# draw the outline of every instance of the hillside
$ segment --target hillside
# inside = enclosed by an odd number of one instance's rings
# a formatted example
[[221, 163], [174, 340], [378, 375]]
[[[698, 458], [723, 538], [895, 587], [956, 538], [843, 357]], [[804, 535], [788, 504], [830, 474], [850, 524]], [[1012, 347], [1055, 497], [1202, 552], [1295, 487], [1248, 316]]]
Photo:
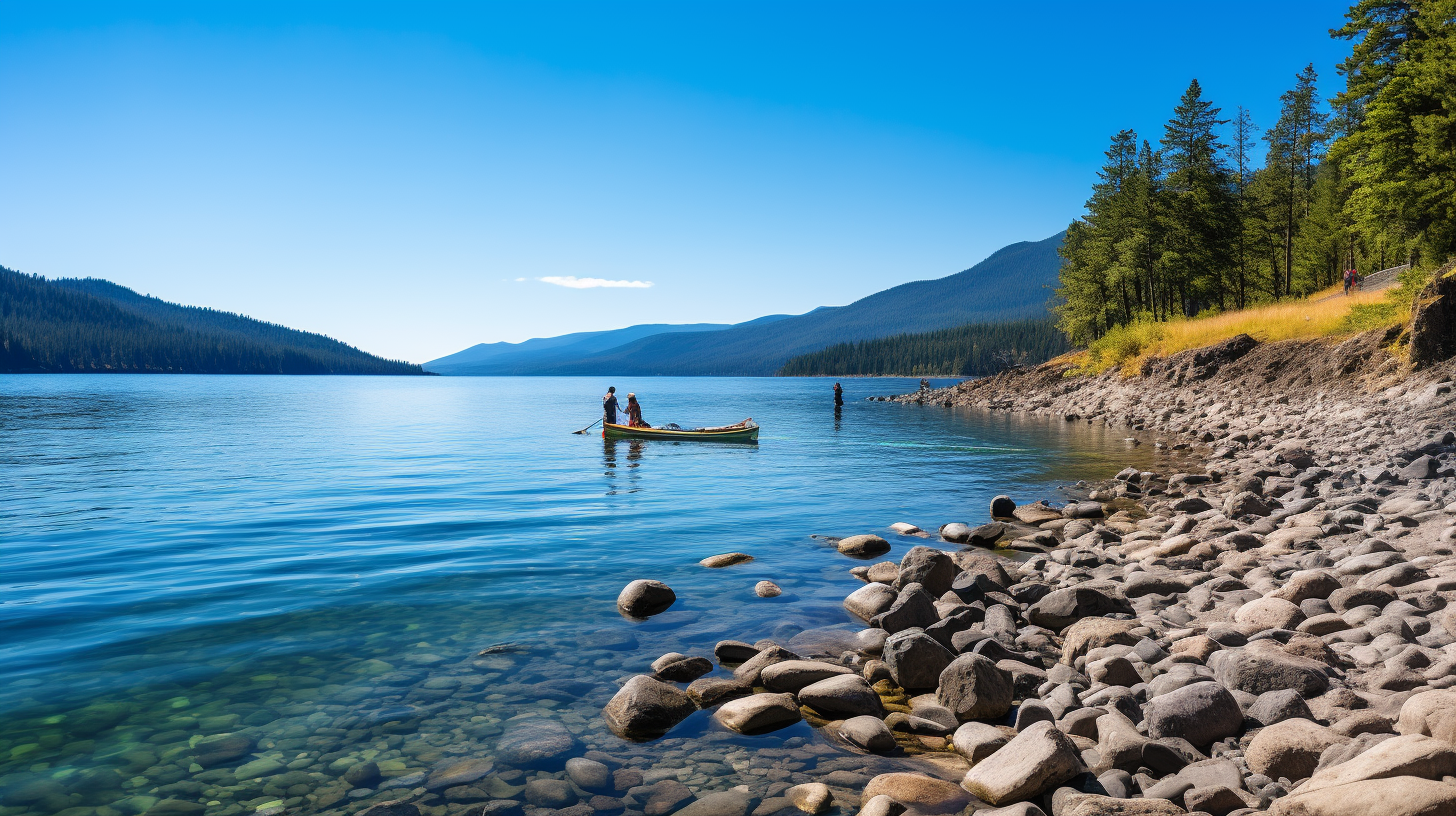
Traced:
[[327, 337], [216, 310], [172, 304], [101, 279], [47, 279], [0, 267], [0, 372], [226, 373], [236, 374], [423, 374], [418, 365], [379, 358]]
[[517, 343], [502, 342], [476, 345], [462, 351], [425, 363], [424, 368], [430, 372], [452, 375], [504, 375], [533, 373], [542, 366], [567, 363], [614, 349], [631, 342], [659, 334], [720, 331], [740, 326], [759, 325], [790, 317], [786, 315], [772, 315], [739, 324], [643, 324], [615, 330], [575, 333], [548, 338], [536, 338]]
[[837, 344], [818, 351], [792, 358], [778, 372], [779, 376], [951, 376], [973, 377], [994, 374], [1013, 366], [1039, 364], [1065, 352], [1070, 348], [1064, 334], [1057, 329], [1054, 319], [1049, 316], [994, 324], [975, 324], [925, 333], [896, 335], [892, 337]]
[[1061, 264], [1057, 251], [1063, 237], [1062, 233], [1038, 242], [1021, 242], [1004, 247], [971, 268], [945, 278], [907, 283], [872, 295], [843, 307], [824, 307], [801, 315], [771, 320], [764, 318], [725, 329], [652, 334], [604, 351], [556, 360], [538, 360], [522, 366], [479, 366], [457, 373], [559, 375], [773, 375], [788, 359], [838, 343], [945, 329], [972, 323], [989, 323], [1043, 316]]

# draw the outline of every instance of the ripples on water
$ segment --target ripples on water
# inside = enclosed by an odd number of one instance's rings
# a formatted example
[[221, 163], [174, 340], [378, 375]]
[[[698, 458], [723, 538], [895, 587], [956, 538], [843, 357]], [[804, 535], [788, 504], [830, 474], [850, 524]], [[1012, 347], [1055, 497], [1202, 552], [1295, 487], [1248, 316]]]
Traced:
[[[853, 564], [809, 534], [842, 536], [906, 520], [931, 530], [950, 520], [982, 522], [991, 496], [1054, 497], [1057, 486], [1149, 460], [1153, 451], [1128, 448], [1120, 433], [1072, 423], [861, 401], [862, 396], [914, 389], [911, 380], [848, 380], [843, 414], [834, 416], [828, 381], [791, 379], [337, 378], [103, 376], [0, 376], [0, 801], [0, 816], [126, 816], [139, 813], [244, 814], [286, 807], [289, 813], [349, 812], [414, 791], [417, 773], [462, 756], [494, 757], [497, 737], [524, 713], [550, 717], [574, 733], [577, 754], [588, 749], [703, 792], [747, 783], [762, 797], [778, 786], [873, 769], [804, 725], [749, 739], [715, 729], [703, 711], [658, 742], [636, 747], [610, 735], [597, 715], [620, 681], [667, 651], [707, 654], [718, 639], [790, 638], [803, 629], [853, 626], [838, 601], [860, 584], [846, 573]], [[648, 421], [692, 427], [754, 417], [764, 427], [758, 446], [618, 441], [568, 433], [593, 420], [607, 384], [639, 392]], [[500, 763], [473, 786], [428, 793], [420, 802], [443, 816], [491, 799], [518, 799], [525, 780], [557, 769], [513, 768]], [[647, 624], [624, 621], [613, 608], [620, 586], [639, 576], [667, 581], [681, 600]], [[195, 763], [198, 740], [231, 732], [251, 740], [247, 754], [206, 769]], [[751, 553], [756, 561], [721, 571], [696, 566], [706, 555], [735, 550]], [[351, 787], [339, 775], [368, 760], [380, 763], [384, 782]], [[780, 598], [758, 599], [752, 585], [765, 577], [785, 588]], [[520, 647], [477, 658], [480, 649], [504, 641]], [[921, 540], [888, 536], [899, 555]]]

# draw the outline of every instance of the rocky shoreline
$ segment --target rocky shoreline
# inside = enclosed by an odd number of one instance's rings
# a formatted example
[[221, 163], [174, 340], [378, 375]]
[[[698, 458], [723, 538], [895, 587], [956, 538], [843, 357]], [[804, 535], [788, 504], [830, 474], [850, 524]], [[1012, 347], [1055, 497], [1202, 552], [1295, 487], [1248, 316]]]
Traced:
[[[1084, 816], [1095, 814], [1456, 814], [1456, 606], [1456, 405], [1450, 361], [1412, 373], [1382, 347], [1382, 336], [1365, 335], [1340, 343], [1258, 343], [1246, 337], [1145, 365], [1139, 376], [1079, 376], [1054, 364], [889, 400], [929, 406], [1024, 411], [1116, 426], [1207, 460], [1183, 474], [1127, 470], [1065, 506], [997, 497], [985, 525], [945, 524], [936, 546], [915, 546], [902, 558], [852, 568], [861, 584], [843, 604], [868, 626], [851, 637], [814, 644], [724, 641], [708, 657], [668, 653], [616, 693], [603, 715], [620, 737], [651, 740], [701, 708], [727, 730], [756, 735], [806, 720], [832, 742], [865, 755], [914, 757], [923, 767], [878, 774], [854, 796], [819, 783], [717, 792], [677, 812], [695, 816], [766, 816], [777, 811], [954, 814]], [[625, 616], [647, 617], [673, 603], [669, 587], [642, 580], [624, 590], [618, 606]], [[884, 538], [868, 533], [836, 541], [841, 554], [869, 561], [891, 549]], [[704, 566], [728, 566], [748, 556], [725, 553]], [[932, 536], [899, 523], [893, 534]], [[732, 676], [710, 676], [715, 662]]]

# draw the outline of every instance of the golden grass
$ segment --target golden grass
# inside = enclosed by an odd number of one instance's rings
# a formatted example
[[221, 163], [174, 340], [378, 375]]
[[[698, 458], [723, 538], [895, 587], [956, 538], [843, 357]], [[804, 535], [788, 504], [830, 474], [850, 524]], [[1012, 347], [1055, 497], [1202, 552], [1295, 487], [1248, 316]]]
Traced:
[[1137, 374], [1146, 358], [1167, 356], [1217, 344], [1240, 334], [1247, 334], [1262, 342], [1342, 336], [1353, 333], [1350, 317], [1354, 309], [1386, 302], [1389, 291], [1359, 292], [1343, 297], [1341, 287], [1332, 287], [1301, 300], [1276, 303], [1207, 317], [1160, 323], [1140, 323], [1116, 328], [1094, 343], [1077, 361], [1083, 371], [1099, 373], [1115, 366], [1122, 366], [1123, 373], [1129, 376]]

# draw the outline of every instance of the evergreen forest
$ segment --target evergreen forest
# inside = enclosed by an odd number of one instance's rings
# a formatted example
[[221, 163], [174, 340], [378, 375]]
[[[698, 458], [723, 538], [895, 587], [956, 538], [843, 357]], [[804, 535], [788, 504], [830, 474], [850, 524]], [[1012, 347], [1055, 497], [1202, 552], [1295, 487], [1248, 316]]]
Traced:
[[1340, 282], [1347, 268], [1365, 274], [1401, 264], [1435, 266], [1456, 253], [1456, 0], [1359, 0], [1331, 36], [1353, 41], [1351, 55], [1338, 66], [1344, 87], [1328, 95], [1311, 64], [1292, 79], [1275, 122], [1257, 123], [1243, 106], [1221, 107], [1205, 97], [1197, 80], [1190, 82], [1156, 142], [1129, 129], [1114, 134], [1082, 217], [1071, 223], [1062, 247], [1058, 323], [1074, 344], [1088, 344], [1115, 327], [1142, 321], [1167, 321], [1305, 295]]
[[1041, 363], [1070, 349], [1069, 342], [1051, 317], [990, 324], [971, 324], [955, 328], [840, 344], [792, 358], [777, 372], [781, 376], [987, 376], [1014, 366]]
[[262, 374], [423, 374], [419, 365], [382, 359], [330, 338], [211, 309], [175, 305], [99, 279], [48, 279], [0, 267], [0, 372], [74, 372]]

